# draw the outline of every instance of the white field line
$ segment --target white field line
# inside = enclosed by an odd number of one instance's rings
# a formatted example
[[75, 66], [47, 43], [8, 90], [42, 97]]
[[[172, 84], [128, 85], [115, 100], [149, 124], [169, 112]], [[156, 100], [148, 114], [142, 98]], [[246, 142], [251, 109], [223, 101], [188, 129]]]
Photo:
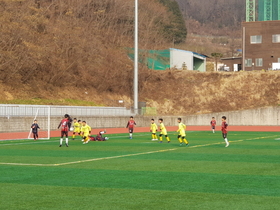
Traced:
[[[179, 149], [183, 147], [179, 147], [177, 148], [176, 148], [161, 150], [146, 152], [131, 154], [122, 155], [116, 156], [107, 157], [90, 159], [77, 161], [63, 163], [51, 164], [41, 164], [23, 163], [4, 163], [0, 162], [0, 165], [6, 165], [25, 166], [59, 166], [75, 164], [89, 162], [97, 161], [102, 160], [114, 159], [118, 158], [135, 156], [142, 155], [158, 153], [163, 152], [174, 151]], [[262, 137], [246, 139], [240, 140], [230, 141], [228, 141], [232, 143], [236, 142], [240, 142], [254, 140], [270, 138], [273, 138], [277, 136], [268, 136], [266, 137]], [[217, 142], [219, 143], [206, 144], [200, 145], [190, 146], [187, 148], [194, 148], [210, 146], [212, 145], [225, 144], [224, 142]]]

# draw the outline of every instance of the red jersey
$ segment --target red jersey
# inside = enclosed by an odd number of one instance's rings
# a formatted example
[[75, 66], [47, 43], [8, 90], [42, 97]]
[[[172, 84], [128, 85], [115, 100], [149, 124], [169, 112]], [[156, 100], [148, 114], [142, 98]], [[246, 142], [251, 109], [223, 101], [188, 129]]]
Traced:
[[222, 134], [223, 132], [224, 134], [227, 133], [227, 129], [228, 125], [225, 120], [224, 122], [223, 120], [221, 127]]
[[216, 120], [211, 120], [210, 124], [213, 126], [217, 125], [216, 124]]
[[69, 119], [62, 119], [58, 127], [58, 128], [61, 127], [61, 131], [68, 131], [69, 129], [68, 122], [69, 124]]
[[127, 128], [133, 128], [134, 126], [135, 125], [136, 125], [135, 121], [133, 120], [129, 120], [127, 124]]

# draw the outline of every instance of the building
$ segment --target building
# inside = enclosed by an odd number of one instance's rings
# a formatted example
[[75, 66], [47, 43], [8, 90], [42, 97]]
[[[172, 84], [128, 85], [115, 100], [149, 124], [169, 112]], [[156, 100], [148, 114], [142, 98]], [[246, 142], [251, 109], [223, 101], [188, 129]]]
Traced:
[[242, 70], [242, 57], [230, 57], [226, 58], [221, 58], [221, 60], [223, 63], [224, 65], [218, 70], [231, 71], [238, 71]]
[[[205, 72], [206, 70], [206, 60], [207, 56], [199, 54], [194, 52], [183, 50], [172, 48], [168, 49], [162, 50], [139, 50], [139, 62], [144, 65], [148, 67], [149, 69], [158, 70], [174, 69], [181, 70], [196, 70], [201, 72]], [[132, 48], [128, 49], [128, 55], [133, 61], [134, 57], [134, 50], [135, 49]]]
[[171, 69], [188, 70], [197, 70], [201, 72], [205, 72], [206, 70], [206, 56], [204, 55], [189, 51], [182, 50], [178, 49], [171, 48], [170, 51], [170, 67]]
[[280, 63], [280, 20], [275, 20], [273, 21], [267, 21], [245, 22], [242, 23], [243, 35], [242, 41], [243, 45], [243, 56], [242, 60], [243, 66], [243, 70], [251, 71], [252, 70], [263, 70], [261, 69], [268, 70], [272, 69], [276, 64], [274, 63]]
[[[261, 70], [280, 69], [280, 4], [280, 0], [246, 0], [246, 22], [242, 22], [242, 35], [243, 33], [242, 42], [243, 53], [242, 60], [242, 69], [247, 71], [256, 70]], [[257, 10], [256, 5], [258, 8], [258, 12], [255, 11]], [[258, 20], [256, 22], [256, 15]]]

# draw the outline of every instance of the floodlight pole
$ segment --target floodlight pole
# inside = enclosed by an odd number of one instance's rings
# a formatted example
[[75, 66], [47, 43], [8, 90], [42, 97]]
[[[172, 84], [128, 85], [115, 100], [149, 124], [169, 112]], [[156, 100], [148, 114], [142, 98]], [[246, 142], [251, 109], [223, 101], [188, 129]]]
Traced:
[[138, 0], [135, 0], [135, 32], [134, 30], [135, 36], [134, 41], [135, 47], [134, 45], [135, 50], [134, 55], [134, 112], [137, 113], [138, 109]]

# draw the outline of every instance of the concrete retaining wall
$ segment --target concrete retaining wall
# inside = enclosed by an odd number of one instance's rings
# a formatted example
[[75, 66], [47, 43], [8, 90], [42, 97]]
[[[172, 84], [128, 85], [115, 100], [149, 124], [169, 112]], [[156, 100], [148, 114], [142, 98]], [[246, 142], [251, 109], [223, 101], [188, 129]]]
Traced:
[[[248, 110], [237, 111], [216, 113], [196, 115], [180, 116], [166, 116], [162, 117], [166, 126], [173, 126], [177, 125], [177, 118], [181, 117], [183, 122], [187, 125], [210, 125], [211, 118], [214, 116], [217, 120], [217, 124], [220, 126], [221, 118], [224, 114], [227, 118], [227, 122], [231, 125], [241, 125], [252, 126], [256, 125], [273, 126], [280, 126], [280, 107], [266, 107], [268, 108], [263, 108]], [[84, 116], [71, 116], [82, 120], [86, 120], [89, 125], [93, 128], [108, 128], [125, 127], [129, 118], [128, 116], [123, 117], [113, 116], [102, 116], [104, 117], [96, 116], [97, 117], [91, 116], [86, 117]], [[0, 117], [0, 132], [25, 132], [30, 130], [30, 127], [33, 121], [33, 117]], [[148, 127], [150, 124], [150, 119], [153, 118], [157, 121], [162, 116], [136, 116], [135, 119], [138, 127]], [[56, 130], [59, 123], [62, 117], [51, 117], [51, 123], [50, 121], [51, 130]], [[38, 117], [37, 119], [39, 124], [41, 128], [45, 130], [47, 127], [47, 121], [46, 117]]]

